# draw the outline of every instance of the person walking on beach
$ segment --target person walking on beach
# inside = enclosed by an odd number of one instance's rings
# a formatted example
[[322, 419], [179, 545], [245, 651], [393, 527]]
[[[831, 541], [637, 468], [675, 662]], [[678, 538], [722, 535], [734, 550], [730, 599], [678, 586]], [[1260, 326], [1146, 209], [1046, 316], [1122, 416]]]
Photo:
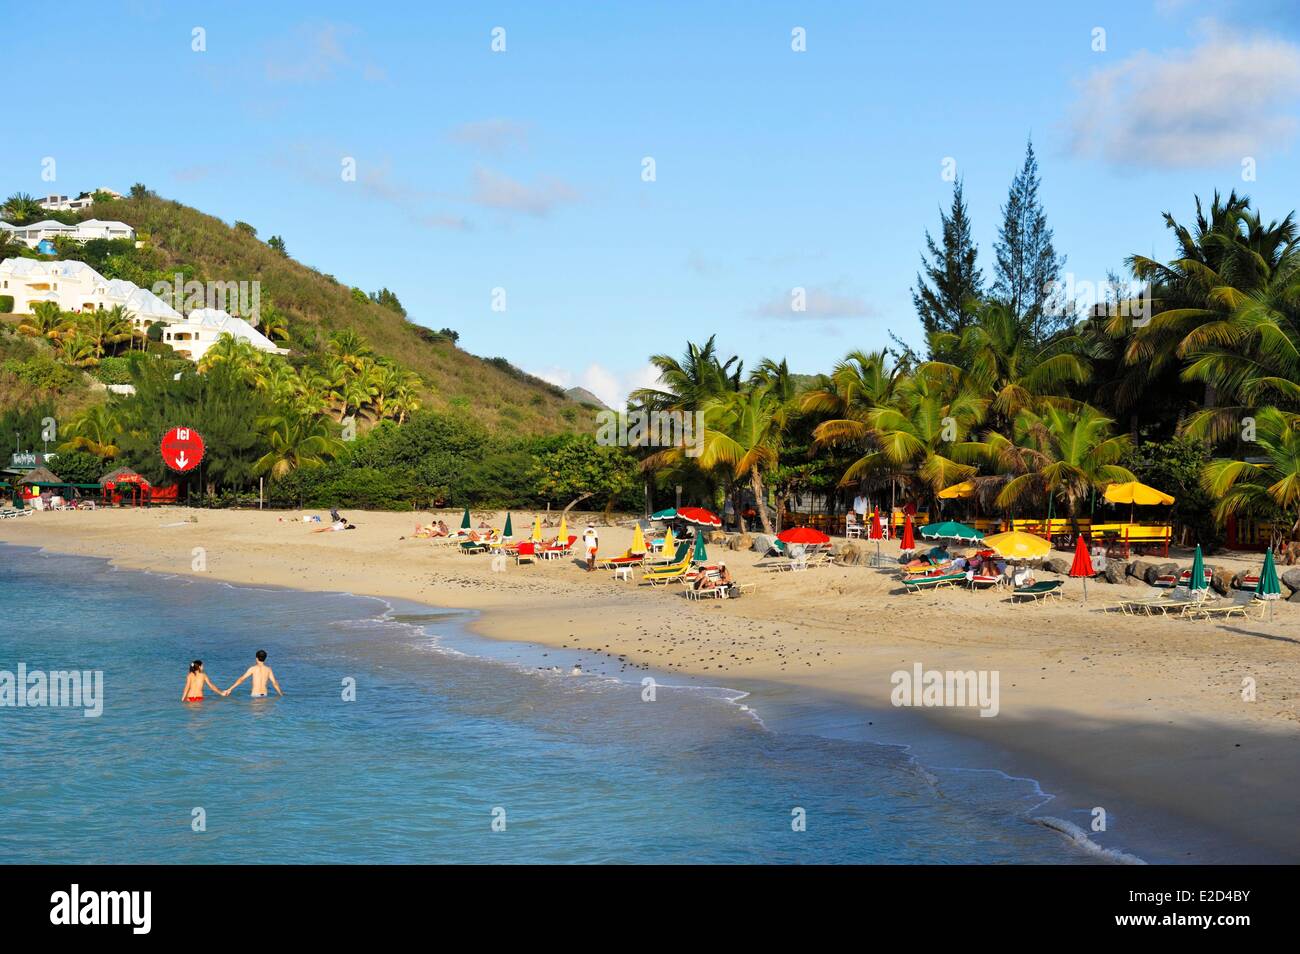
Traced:
[[267, 697], [267, 682], [273, 686], [279, 696], [284, 696], [271, 668], [264, 664], [267, 656], [266, 650], [257, 650], [256, 655], [256, 661], [223, 695], [228, 695], [244, 681], [252, 676], [251, 693], [252, 698]]
[[594, 527], [589, 524], [586, 528], [583, 535], [583, 540], [586, 557], [586, 568], [588, 572], [594, 571], [595, 567], [596, 556], [598, 549], [598, 536]]
[[186, 680], [181, 699], [184, 702], [200, 702], [204, 700], [203, 690], [205, 684], [218, 694], [224, 697], [229, 695], [229, 690], [223, 691], [215, 685], [204, 671], [202, 661], [195, 659], [191, 665]]

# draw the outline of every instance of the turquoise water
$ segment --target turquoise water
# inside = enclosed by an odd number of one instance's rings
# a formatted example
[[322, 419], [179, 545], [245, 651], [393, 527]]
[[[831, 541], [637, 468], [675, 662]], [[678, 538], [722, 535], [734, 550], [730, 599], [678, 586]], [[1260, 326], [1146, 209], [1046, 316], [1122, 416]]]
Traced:
[[[658, 688], [654, 702], [642, 701], [641, 673], [618, 680], [618, 665], [579, 654], [484, 642], [463, 633], [464, 614], [400, 607], [365, 598], [246, 588], [114, 570], [103, 562], [0, 546], [5, 618], [0, 624], [0, 671], [96, 669], [104, 673], [103, 715], [95, 719], [71, 708], [0, 708], [0, 862], [138, 863], [559, 862], [1077, 862], [1085, 856], [1024, 816], [1041, 798], [1024, 783], [941, 788], [898, 747], [769, 729], [762, 698], [713, 687]], [[202, 658], [215, 683], [226, 687], [244, 671], [264, 648], [287, 696], [255, 701], [243, 693], [187, 706], [178, 701], [189, 659]], [[792, 831], [792, 811], [806, 812], [806, 831]], [[569, 676], [567, 669], [580, 656], [589, 675]], [[348, 679], [355, 680], [356, 701], [342, 700]], [[207, 830], [194, 832], [195, 809], [201, 809]], [[493, 831], [495, 809], [503, 810], [504, 830]]]

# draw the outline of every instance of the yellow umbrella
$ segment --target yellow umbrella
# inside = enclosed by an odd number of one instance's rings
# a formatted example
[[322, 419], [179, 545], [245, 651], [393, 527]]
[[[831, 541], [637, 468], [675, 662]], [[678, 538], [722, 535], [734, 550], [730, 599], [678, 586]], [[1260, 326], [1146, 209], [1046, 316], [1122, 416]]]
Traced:
[[662, 552], [665, 554], [671, 554], [675, 552], [675, 543], [671, 526], [667, 528], [665, 535]]
[[1108, 486], [1103, 495], [1107, 501], [1115, 503], [1130, 503], [1130, 523], [1134, 522], [1133, 505], [1167, 505], [1175, 502], [1175, 498], [1157, 489], [1136, 481], [1120, 483], [1115, 483]]
[[944, 489], [938, 493], [938, 497], [942, 499], [954, 499], [971, 497], [975, 495], [976, 491], [976, 487], [973, 481], [967, 480]]
[[557, 536], [557, 543], [562, 546], [568, 543], [568, 535], [567, 522], [566, 518], [562, 516], [561, 522]]
[[1019, 560], [1032, 560], [1044, 558], [1051, 550], [1051, 543], [1042, 537], [1022, 531], [1011, 531], [984, 537], [984, 545], [1006, 559]]
[[531, 541], [535, 543], [541, 543], [543, 540], [541, 522], [540, 516], [536, 516], [532, 531], [530, 537]]
[[1175, 503], [1174, 497], [1157, 489], [1136, 481], [1109, 484], [1104, 493], [1104, 499], [1114, 503], [1126, 503], [1142, 505], [1166, 505]]
[[635, 527], [631, 546], [629, 550], [630, 553], [645, 553], [647, 549], [642, 530], [638, 522]]

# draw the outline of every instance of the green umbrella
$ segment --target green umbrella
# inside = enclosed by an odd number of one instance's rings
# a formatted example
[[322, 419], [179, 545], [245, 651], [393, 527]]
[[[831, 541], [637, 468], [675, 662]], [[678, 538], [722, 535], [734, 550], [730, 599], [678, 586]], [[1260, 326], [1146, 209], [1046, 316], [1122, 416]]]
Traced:
[[469, 507], [466, 505], [464, 512], [461, 525], [461, 530], [467, 530], [471, 529], [471, 519]]
[[503, 532], [503, 539], [513, 539], [513, 533], [511, 516], [508, 512]]
[[1274, 560], [1273, 550], [1270, 546], [1266, 551], [1264, 563], [1256, 589], [1256, 598], [1270, 601], [1268, 605], [1270, 622], [1273, 615], [1272, 602], [1281, 598], [1280, 584]]
[[705, 563], [708, 560], [703, 532], [697, 532], [695, 536], [694, 548], [692, 556], [692, 561], [701, 563]]
[[982, 540], [982, 535], [974, 529], [961, 523], [953, 521], [947, 521], [924, 526], [919, 532], [922, 537], [928, 539], [952, 539], [969, 542], [976, 542]]
[[1198, 543], [1196, 549], [1190, 575], [1189, 588], [1193, 592], [1197, 590], [1203, 590], [1208, 588], [1208, 583], [1205, 578], [1205, 572], [1203, 557], [1200, 544]]
[[676, 516], [676, 512], [675, 508], [668, 508], [652, 514], [651, 519], [661, 521], [674, 519]]

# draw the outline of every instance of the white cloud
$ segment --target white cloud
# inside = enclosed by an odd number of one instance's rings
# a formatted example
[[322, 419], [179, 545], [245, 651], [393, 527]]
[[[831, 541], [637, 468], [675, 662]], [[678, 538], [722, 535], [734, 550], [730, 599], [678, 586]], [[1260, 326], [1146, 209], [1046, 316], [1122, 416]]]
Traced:
[[756, 316], [797, 321], [817, 319], [837, 319], [869, 317], [875, 313], [873, 307], [859, 296], [842, 293], [835, 288], [802, 287], [802, 310], [796, 310], [796, 288], [780, 293], [756, 307], [753, 312]]
[[447, 139], [458, 144], [467, 146], [480, 152], [495, 155], [499, 155], [512, 148], [521, 148], [527, 145], [528, 129], [527, 125], [503, 118], [493, 118], [463, 123], [449, 131]]
[[1114, 164], [1165, 168], [1196, 167], [1236, 162], [1284, 147], [1295, 134], [1300, 93], [1300, 47], [1276, 37], [1244, 37], [1228, 34], [1209, 23], [1204, 40], [1193, 49], [1157, 54], [1142, 50], [1115, 65], [1096, 70], [1083, 81], [1073, 117], [1071, 150], [1077, 155], [1098, 156]]
[[625, 407], [628, 394], [637, 388], [655, 386], [659, 372], [651, 365], [647, 364], [630, 372], [620, 374], [594, 361], [577, 375], [569, 368], [555, 366], [529, 372], [540, 378], [563, 388], [582, 387], [593, 393], [610, 408], [619, 409]]
[[529, 185], [483, 167], [477, 167], [474, 174], [474, 189], [469, 199], [472, 203], [508, 214], [521, 213], [540, 218], [546, 217], [558, 204], [577, 201], [579, 196], [576, 190], [559, 180], [545, 177], [539, 178]]

